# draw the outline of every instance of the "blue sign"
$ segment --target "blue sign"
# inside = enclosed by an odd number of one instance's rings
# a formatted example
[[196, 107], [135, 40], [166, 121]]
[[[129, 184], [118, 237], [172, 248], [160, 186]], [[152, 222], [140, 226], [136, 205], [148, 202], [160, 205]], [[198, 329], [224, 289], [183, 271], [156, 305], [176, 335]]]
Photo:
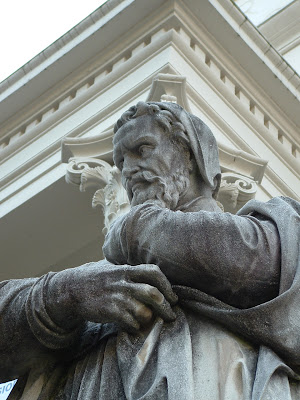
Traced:
[[6, 400], [15, 384], [17, 381], [18, 380], [14, 380], [12, 381], [0, 384], [0, 400]]

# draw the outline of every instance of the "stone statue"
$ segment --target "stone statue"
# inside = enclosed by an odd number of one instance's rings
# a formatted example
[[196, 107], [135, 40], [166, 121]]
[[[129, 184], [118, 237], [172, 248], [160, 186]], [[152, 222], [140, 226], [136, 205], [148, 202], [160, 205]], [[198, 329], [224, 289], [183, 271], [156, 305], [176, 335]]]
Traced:
[[2, 381], [19, 378], [11, 395], [11, 399], [152, 400], [217, 400], [222, 399], [283, 400], [300, 398], [300, 386], [297, 373], [300, 363], [300, 255], [299, 251], [300, 205], [292, 199], [276, 198], [266, 203], [251, 201], [236, 215], [222, 212], [216, 200], [220, 183], [220, 170], [216, 142], [209, 128], [198, 118], [188, 113], [177, 104], [140, 102], [123, 114], [115, 126], [114, 147], [114, 162], [121, 171], [123, 184], [131, 202], [132, 209], [114, 222], [106, 237], [104, 248], [105, 260], [56, 273], [51, 272], [40, 278], [7, 281], [1, 284], [1, 355], [0, 376]]

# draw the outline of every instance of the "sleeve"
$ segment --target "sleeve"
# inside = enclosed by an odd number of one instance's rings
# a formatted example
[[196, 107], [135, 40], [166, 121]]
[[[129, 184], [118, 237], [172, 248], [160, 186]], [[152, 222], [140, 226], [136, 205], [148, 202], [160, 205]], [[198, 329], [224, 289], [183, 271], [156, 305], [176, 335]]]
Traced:
[[0, 381], [4, 382], [16, 378], [25, 374], [32, 368], [40, 367], [56, 360], [59, 355], [58, 349], [69, 347], [75, 341], [78, 336], [78, 329], [71, 331], [65, 331], [59, 327], [52, 321], [47, 313], [44, 300], [44, 294], [49, 280], [54, 273], [50, 273], [40, 278], [32, 279], [11, 280], [0, 283], [0, 355], [1, 359], [0, 368]]
[[127, 263], [133, 265], [149, 263], [158, 265], [173, 285], [183, 285], [198, 289], [223, 301], [228, 304], [242, 308], [248, 308], [269, 300], [278, 294], [280, 270], [280, 242], [275, 224], [270, 220], [263, 217], [239, 216], [226, 213], [217, 213], [204, 211], [187, 213], [175, 212], [148, 204], [135, 207], [125, 216], [115, 221], [106, 238], [103, 249], [105, 255], [108, 260], [117, 264]]

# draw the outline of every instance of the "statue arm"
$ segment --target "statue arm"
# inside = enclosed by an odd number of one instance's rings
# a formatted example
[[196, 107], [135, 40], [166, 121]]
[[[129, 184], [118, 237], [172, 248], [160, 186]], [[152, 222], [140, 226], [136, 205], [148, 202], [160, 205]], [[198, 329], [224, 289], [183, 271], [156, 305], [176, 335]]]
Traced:
[[149, 323], [154, 313], [167, 321], [171, 321], [175, 319], [171, 306], [176, 303], [177, 297], [173, 292], [169, 282], [156, 265], [142, 266], [133, 267], [128, 265], [116, 266], [105, 260], [68, 269], [55, 273], [51, 272], [39, 278], [31, 279], [12, 280], [0, 283], [0, 354], [1, 358], [0, 369], [0, 383], [26, 374], [33, 368], [42, 372], [52, 363], [61, 360], [71, 359], [81, 347], [81, 337], [88, 333], [85, 329], [87, 320], [98, 324], [101, 331], [101, 323], [115, 322], [124, 331], [136, 332], [142, 326]]
[[1, 300], [0, 311], [0, 355], [1, 359], [0, 368], [0, 381], [3, 382], [20, 377], [29, 371], [32, 366], [39, 368], [51, 361], [55, 361], [55, 354], [38, 340], [31, 328], [28, 318], [28, 300], [34, 288], [41, 283], [42, 278], [33, 278], [29, 279], [11, 280], [0, 283], [0, 296]]
[[107, 236], [103, 250], [105, 255], [110, 262], [121, 263], [126, 262], [132, 265], [143, 263], [152, 263], [158, 265], [172, 284], [189, 286], [205, 292], [229, 304], [242, 308], [247, 308], [269, 300], [278, 294], [280, 271], [280, 243], [276, 227], [271, 221], [262, 218], [249, 216], [238, 216], [225, 213], [215, 213], [203, 211], [191, 213], [175, 212], [148, 204], [135, 207], [125, 216], [116, 221]]

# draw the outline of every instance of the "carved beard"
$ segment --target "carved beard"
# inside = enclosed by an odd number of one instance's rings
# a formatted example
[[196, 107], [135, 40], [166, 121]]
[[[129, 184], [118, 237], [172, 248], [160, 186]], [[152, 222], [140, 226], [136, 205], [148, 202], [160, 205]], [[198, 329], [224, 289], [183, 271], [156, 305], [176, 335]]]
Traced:
[[133, 178], [131, 184], [132, 189], [128, 190], [128, 184], [126, 185], [127, 191], [131, 200], [131, 206], [133, 206], [144, 203], [152, 200], [159, 203], [163, 207], [175, 210], [180, 198], [186, 191], [190, 183], [188, 168], [182, 166], [182, 168], [169, 176], [161, 177], [147, 171], [138, 172]]

